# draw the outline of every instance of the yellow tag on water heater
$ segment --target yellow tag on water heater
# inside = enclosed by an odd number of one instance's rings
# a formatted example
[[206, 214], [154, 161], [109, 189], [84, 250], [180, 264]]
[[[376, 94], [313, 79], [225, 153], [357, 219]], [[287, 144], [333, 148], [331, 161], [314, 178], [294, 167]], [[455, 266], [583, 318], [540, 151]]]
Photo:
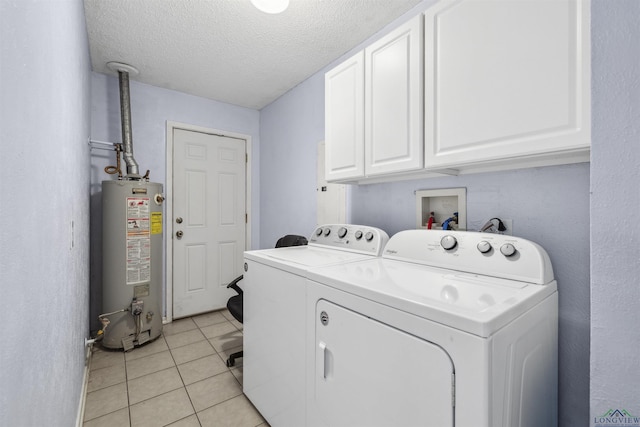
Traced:
[[151, 212], [151, 234], [155, 235], [156, 234], [161, 234], [162, 232], [162, 212]]

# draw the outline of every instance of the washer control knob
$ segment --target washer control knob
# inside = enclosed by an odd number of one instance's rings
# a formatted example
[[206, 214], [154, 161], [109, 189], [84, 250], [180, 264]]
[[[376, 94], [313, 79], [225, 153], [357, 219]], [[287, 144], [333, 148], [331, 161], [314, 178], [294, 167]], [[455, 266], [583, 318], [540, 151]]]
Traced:
[[323, 230], [320, 226], [316, 231], [316, 236], [321, 236], [323, 232]]
[[359, 231], [356, 231], [355, 236], [356, 240], [360, 240], [362, 238], [363, 234], [361, 230], [357, 230]]
[[477, 246], [478, 251], [484, 254], [485, 254], [491, 251], [492, 248], [490, 243], [487, 241], [482, 241], [478, 243]]
[[324, 231], [324, 236], [326, 237], [330, 235], [331, 231], [331, 229], [330, 228], [326, 228]]
[[338, 236], [339, 238], [343, 238], [345, 237], [347, 233], [347, 229], [345, 227], [341, 227], [338, 231]]
[[505, 243], [505, 244], [501, 246], [500, 251], [505, 257], [510, 257], [514, 255], [517, 251], [514, 245], [510, 243]]
[[441, 240], [441, 246], [446, 250], [450, 250], [454, 249], [457, 245], [457, 241], [455, 237], [451, 235], [445, 235]]
[[373, 240], [374, 236], [373, 232], [370, 231], [366, 233], [365, 236], [366, 241], [369, 242]]

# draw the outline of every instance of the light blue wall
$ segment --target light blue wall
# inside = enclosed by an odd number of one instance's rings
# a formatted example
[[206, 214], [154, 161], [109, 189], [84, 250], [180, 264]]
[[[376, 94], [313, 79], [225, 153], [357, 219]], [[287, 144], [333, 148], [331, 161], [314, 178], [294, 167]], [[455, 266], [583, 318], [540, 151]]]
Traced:
[[[256, 110], [236, 106], [136, 82], [131, 80], [130, 85], [132, 136], [135, 157], [142, 175], [149, 168], [151, 181], [162, 183], [166, 192], [166, 122], [170, 121], [247, 135], [252, 139], [252, 157], [251, 184], [253, 197], [250, 215], [252, 231], [252, 247], [258, 247], [260, 228], [260, 214], [259, 197], [260, 191], [259, 168], [260, 164], [259, 119], [260, 113]], [[101, 181], [114, 179], [114, 175], [107, 175], [104, 171], [104, 166], [115, 165], [115, 152], [93, 149], [91, 159], [91, 229], [92, 233], [91, 248], [91, 328], [98, 329], [97, 317], [100, 313], [102, 289], [101, 282], [101, 224], [102, 220], [101, 203]], [[117, 77], [92, 72], [91, 136], [93, 140], [122, 143], [120, 119], [119, 85]], [[171, 213], [165, 212], [165, 222]]]
[[0, 303], [0, 424], [8, 426], [73, 426], [76, 420], [84, 374], [84, 338], [88, 337], [89, 265], [89, 152], [87, 142], [90, 125], [90, 64], [82, 0], [59, 0], [54, 2], [27, 0], [16, 1], [0, 0], [0, 140], [3, 148], [0, 157], [0, 265], [1, 290]]
[[[560, 321], [559, 422], [562, 427], [587, 425], [589, 413], [589, 326], [590, 322], [589, 189], [589, 164], [576, 164], [523, 170], [350, 187], [349, 195], [350, 222], [379, 226], [391, 234], [404, 229], [415, 227], [415, 190], [437, 188], [466, 187], [468, 224], [481, 223], [495, 216], [513, 220], [515, 234], [538, 242], [549, 252], [558, 282], [560, 299]], [[316, 144], [324, 139], [324, 72], [341, 61], [340, 58], [261, 111], [261, 142], [263, 155], [261, 159], [261, 247], [270, 247], [278, 236], [292, 232], [308, 235], [316, 224]], [[433, 1], [425, 1], [354, 50], [345, 54], [345, 58], [428, 7]]]
[[316, 225], [316, 158], [317, 142], [324, 140], [324, 75], [319, 72], [262, 110], [260, 119], [261, 139], [266, 137], [267, 145], [263, 145], [261, 152], [260, 167], [261, 194], [260, 198], [261, 220], [260, 248], [274, 247], [277, 240], [285, 234], [296, 234], [308, 236]]
[[591, 420], [606, 413], [610, 409], [625, 409], [634, 416], [640, 417], [640, 229], [637, 216], [640, 209], [640, 3], [636, 0], [595, 0], [593, 4], [592, 36], [593, 109], [593, 136], [591, 178], [591, 393]]

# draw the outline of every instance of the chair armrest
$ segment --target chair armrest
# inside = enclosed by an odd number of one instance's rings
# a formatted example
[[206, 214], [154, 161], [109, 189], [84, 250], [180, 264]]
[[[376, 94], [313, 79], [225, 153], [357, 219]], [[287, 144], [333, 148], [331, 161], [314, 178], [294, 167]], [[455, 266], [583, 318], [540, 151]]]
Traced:
[[241, 275], [235, 279], [227, 285], [227, 288], [231, 288], [235, 290], [239, 295], [242, 295], [243, 294], [243, 290], [236, 284], [243, 279], [243, 275]]

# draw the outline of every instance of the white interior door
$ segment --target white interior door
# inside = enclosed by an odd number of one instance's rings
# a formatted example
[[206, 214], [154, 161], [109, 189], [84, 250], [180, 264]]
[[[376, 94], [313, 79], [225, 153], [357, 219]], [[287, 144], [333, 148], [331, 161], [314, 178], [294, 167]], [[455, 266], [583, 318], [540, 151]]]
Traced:
[[173, 318], [179, 318], [224, 307], [228, 299], [234, 292], [225, 288], [227, 284], [242, 273], [243, 252], [245, 248], [246, 218], [246, 140], [180, 129], [173, 129], [173, 198], [172, 202], [173, 240]]

